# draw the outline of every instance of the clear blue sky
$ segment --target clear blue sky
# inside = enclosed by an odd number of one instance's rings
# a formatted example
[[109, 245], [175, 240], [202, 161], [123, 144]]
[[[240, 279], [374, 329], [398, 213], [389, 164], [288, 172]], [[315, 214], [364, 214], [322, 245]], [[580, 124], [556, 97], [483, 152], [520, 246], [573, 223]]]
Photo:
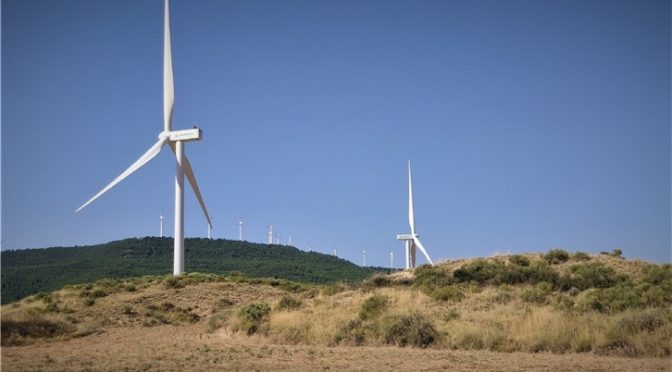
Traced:
[[[237, 238], [236, 219], [243, 218], [246, 241], [266, 241], [266, 224], [274, 224], [284, 243], [291, 234], [296, 247], [337, 254], [360, 265], [362, 248], [368, 251], [367, 264], [388, 266], [390, 250], [395, 252], [395, 266], [402, 266], [402, 243], [395, 240], [396, 233], [408, 233], [406, 160], [413, 160], [417, 229], [433, 260], [489, 255], [495, 252], [545, 251], [557, 247], [594, 253], [620, 247], [626, 256], [661, 262], [671, 261], [670, 1], [353, 1], [171, 1], [171, 16], [176, 99], [173, 126], [178, 129], [198, 124], [204, 131], [204, 141], [185, 146], [215, 224], [214, 237]], [[2, 0], [2, 248], [11, 249], [92, 244], [124, 238], [159, 234], [159, 213], [166, 215], [166, 231], [172, 236], [174, 192], [174, 162], [168, 150], [77, 215], [73, 211], [125, 169], [155, 142], [162, 127], [162, 1]], [[186, 236], [207, 236], [206, 223], [190, 190], [186, 193]]]

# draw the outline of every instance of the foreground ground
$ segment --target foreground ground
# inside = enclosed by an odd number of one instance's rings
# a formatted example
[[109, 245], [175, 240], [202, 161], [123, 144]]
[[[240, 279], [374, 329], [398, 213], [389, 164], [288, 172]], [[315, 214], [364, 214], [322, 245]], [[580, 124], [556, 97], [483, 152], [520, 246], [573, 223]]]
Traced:
[[324, 347], [269, 344], [264, 338], [232, 335], [223, 330], [213, 333], [205, 333], [200, 325], [175, 326], [166, 325], [148, 328], [111, 329], [103, 333], [59, 342], [39, 343], [27, 346], [2, 348], [2, 370], [11, 371], [45, 370], [54, 371], [121, 371], [125, 370], [166, 371], [206, 370], [259, 371], [335, 370], [362, 371], [417, 370], [421, 371], [452, 370], [513, 371], [519, 370], [586, 371], [672, 371], [672, 362], [666, 358], [628, 358], [597, 356], [588, 354], [512, 353], [498, 353], [487, 351], [465, 351], [388, 347]]

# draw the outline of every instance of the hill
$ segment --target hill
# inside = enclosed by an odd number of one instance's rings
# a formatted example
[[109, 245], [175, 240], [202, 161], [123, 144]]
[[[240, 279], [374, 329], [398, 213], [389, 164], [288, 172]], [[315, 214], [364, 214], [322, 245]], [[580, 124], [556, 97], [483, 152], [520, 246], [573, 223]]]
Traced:
[[672, 266], [623, 259], [615, 254], [593, 256], [556, 250], [547, 253], [458, 260], [389, 275], [378, 274], [359, 283], [322, 285], [291, 282], [281, 279], [251, 279], [238, 274], [222, 275], [191, 273], [176, 277], [170, 275], [100, 280], [92, 283], [71, 285], [50, 293], [40, 293], [2, 307], [2, 366], [14, 370], [62, 369], [73, 370], [306, 370], [381, 370], [418, 368], [429, 370], [502, 369], [583, 370], [669, 370], [672, 347]]
[[[2, 304], [12, 302], [31, 294], [59, 289], [66, 285], [96, 281], [105, 278], [113, 279], [147, 275], [164, 275], [172, 272], [173, 248], [173, 238], [144, 237], [127, 239], [91, 246], [61, 247], [7, 251], [1, 252]], [[360, 267], [346, 260], [330, 255], [302, 251], [294, 247], [282, 245], [271, 245], [220, 239], [185, 239], [185, 271], [224, 274], [237, 271], [249, 277], [260, 277], [281, 278], [293, 281], [315, 283], [354, 282], [359, 281], [382, 269]]]

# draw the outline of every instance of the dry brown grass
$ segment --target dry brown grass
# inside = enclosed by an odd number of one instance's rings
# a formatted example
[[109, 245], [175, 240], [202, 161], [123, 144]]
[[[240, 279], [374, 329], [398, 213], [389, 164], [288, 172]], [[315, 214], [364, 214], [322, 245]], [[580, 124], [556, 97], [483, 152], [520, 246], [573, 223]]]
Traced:
[[[124, 289], [127, 284], [112, 288], [109, 283], [97, 284], [88, 289], [77, 286], [3, 306], [1, 310], [3, 326], [10, 322], [48, 322], [64, 325], [66, 332], [49, 337], [3, 333], [3, 365], [12, 370], [51, 369], [86, 369], [117, 370], [125, 368], [151, 370], [204, 369], [215, 366], [226, 369], [288, 370], [326, 368], [379, 370], [409, 366], [412, 360], [428, 369], [490, 369], [510, 365], [521, 368], [572, 369], [578, 366], [620, 370], [629, 368], [631, 359], [612, 359], [608, 357], [655, 357], [659, 359], [636, 359], [648, 370], [660, 370], [669, 367], [672, 344], [672, 308], [629, 310], [613, 314], [575, 310], [554, 306], [555, 298], [561, 295], [575, 299], [581, 295], [552, 292], [537, 302], [524, 301], [524, 292], [537, 288], [530, 285], [481, 286], [472, 284], [456, 284], [453, 289], [462, 295], [441, 301], [406, 283], [411, 273], [394, 273], [391, 286], [378, 288], [367, 287], [320, 291], [313, 289], [291, 294], [277, 286], [242, 282], [210, 281], [179, 287], [168, 286], [160, 279], [135, 281], [131, 292]], [[390, 348], [389, 332], [394, 322], [411, 315], [428, 322], [438, 334], [427, 350]], [[244, 330], [240, 310], [253, 303], [263, 303], [274, 309], [256, 334], [249, 336]], [[639, 275], [647, 263], [630, 261], [608, 256], [598, 256], [591, 258], [628, 275]], [[360, 314], [364, 303], [374, 295], [385, 298], [385, 307], [364, 319]], [[298, 308], [278, 309], [279, 302], [289, 295], [301, 301]], [[84, 294], [103, 288], [110, 294], [96, 299], [92, 305]], [[99, 351], [110, 348], [128, 356], [124, 360], [110, 361], [110, 352]], [[446, 262], [442, 267], [449, 272], [472, 260]], [[341, 337], [347, 329], [360, 337], [357, 342]], [[129, 347], [146, 348], [148, 357], [137, 355]], [[577, 262], [570, 261], [556, 266], [566, 269]], [[394, 364], [373, 364], [388, 357]], [[539, 255], [526, 255], [531, 261], [541, 259]], [[103, 363], [92, 368], [88, 360]]]

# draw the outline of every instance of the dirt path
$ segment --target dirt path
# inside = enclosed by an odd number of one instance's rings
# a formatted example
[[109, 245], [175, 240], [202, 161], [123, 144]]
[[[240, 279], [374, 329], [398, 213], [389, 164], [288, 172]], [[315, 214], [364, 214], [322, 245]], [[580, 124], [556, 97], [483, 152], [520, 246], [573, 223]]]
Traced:
[[471, 351], [429, 350], [389, 347], [322, 347], [279, 345], [269, 344], [263, 339], [244, 336], [230, 336], [224, 333], [209, 334], [203, 332], [202, 325], [189, 326], [170, 326], [109, 329], [106, 333], [66, 341], [36, 344], [28, 346], [2, 348], [2, 371], [40, 370], [95, 371], [121, 371], [125, 370], [172, 371], [226, 370], [237, 371], [301, 371], [306, 370], [373, 371], [408, 370], [430, 371], [443, 370], [510, 371], [526, 370], [573, 371], [579, 370], [606, 371], [672, 371], [672, 359], [632, 359], [605, 357], [586, 354], [570, 354], [566, 355], [515, 353], [498, 353], [483, 351]]

